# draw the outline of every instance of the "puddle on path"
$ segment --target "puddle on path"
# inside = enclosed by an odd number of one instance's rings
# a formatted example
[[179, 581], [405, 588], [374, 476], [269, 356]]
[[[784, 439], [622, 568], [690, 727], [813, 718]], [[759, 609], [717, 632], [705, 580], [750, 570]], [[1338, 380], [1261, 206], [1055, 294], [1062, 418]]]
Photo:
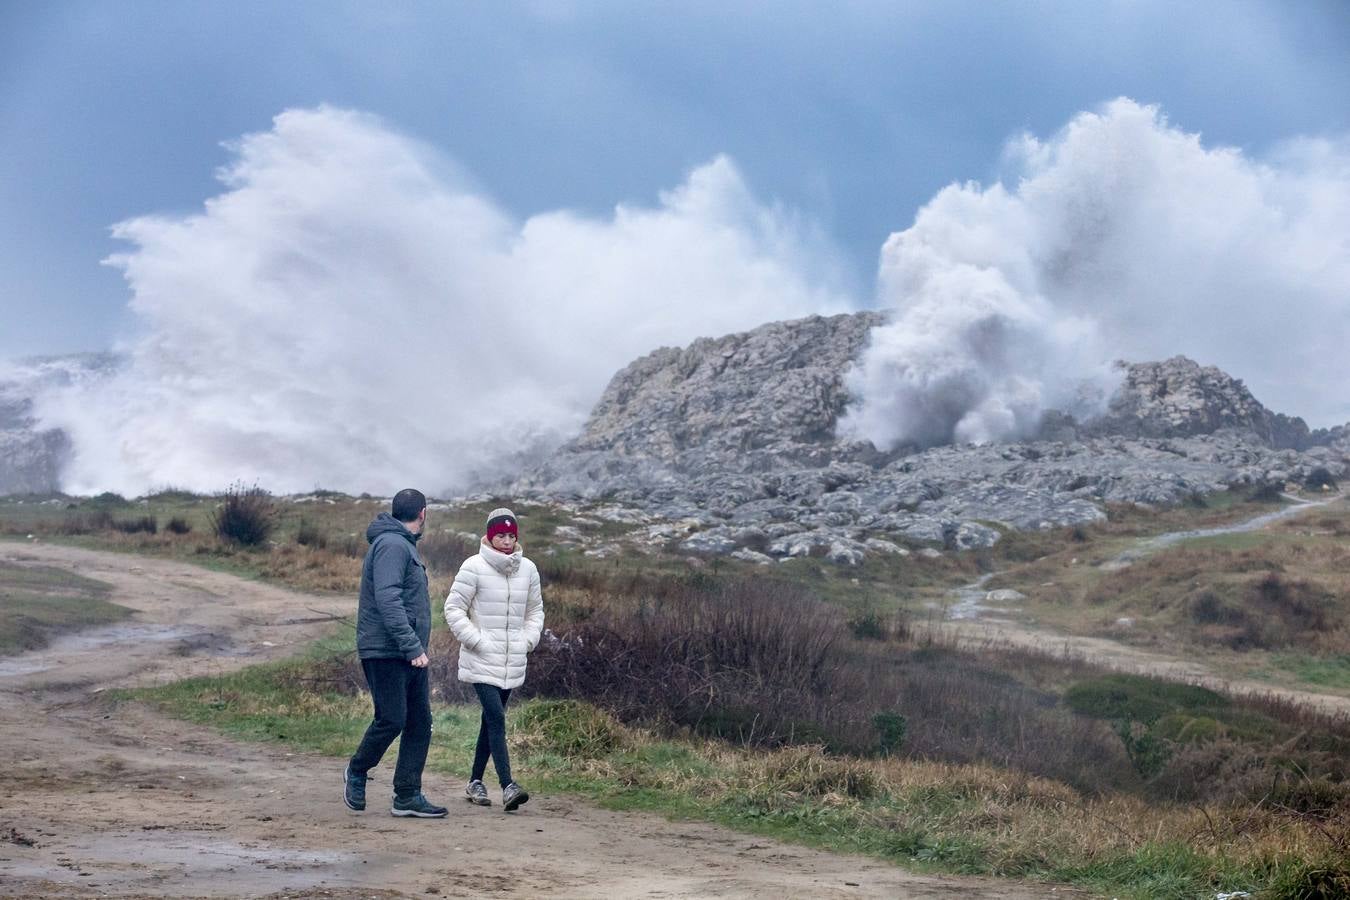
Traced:
[[210, 891], [230, 895], [312, 887], [337, 876], [348, 875], [361, 863], [358, 857], [350, 853], [246, 845], [222, 839], [217, 835], [202, 832], [156, 829], [144, 831], [107, 833], [66, 848], [54, 858], [13, 859], [0, 862], [0, 871], [11, 877], [48, 880], [56, 882], [87, 883], [78, 873], [91, 873], [100, 886], [123, 885], [145, 880], [162, 889], [181, 879], [192, 881], [194, 894], [207, 884], [200, 879], [209, 878]]
[[946, 608], [946, 619], [951, 620], [968, 620], [977, 619], [987, 612], [1004, 612], [1002, 608], [985, 605], [986, 595], [985, 584], [998, 573], [991, 572], [982, 576], [976, 582], [951, 590], [951, 595], [956, 599]]
[[117, 624], [59, 636], [47, 647], [17, 656], [0, 658], [0, 677], [12, 677], [42, 672], [68, 663], [71, 657], [122, 644], [162, 643], [200, 638], [204, 634], [201, 629], [147, 624]]

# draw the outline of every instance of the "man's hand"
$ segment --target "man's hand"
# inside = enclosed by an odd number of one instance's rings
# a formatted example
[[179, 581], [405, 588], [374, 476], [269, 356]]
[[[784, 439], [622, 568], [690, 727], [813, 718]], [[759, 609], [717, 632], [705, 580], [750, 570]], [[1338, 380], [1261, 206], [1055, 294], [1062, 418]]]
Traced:
[[411, 665], [418, 668], [424, 668], [430, 663], [427, 654], [423, 653], [410, 661]]

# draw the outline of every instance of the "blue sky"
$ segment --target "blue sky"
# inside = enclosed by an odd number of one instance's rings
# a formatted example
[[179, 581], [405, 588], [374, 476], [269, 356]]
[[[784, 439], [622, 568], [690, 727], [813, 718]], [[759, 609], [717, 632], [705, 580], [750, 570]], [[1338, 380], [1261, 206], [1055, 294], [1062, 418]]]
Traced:
[[123, 276], [99, 261], [124, 247], [108, 233], [113, 223], [146, 213], [188, 213], [222, 190], [213, 173], [231, 157], [221, 143], [267, 129], [278, 112], [324, 103], [367, 111], [455, 159], [487, 195], [517, 217], [563, 208], [601, 216], [619, 202], [647, 203], [720, 153], [732, 157], [757, 195], [797, 210], [820, 226], [841, 251], [859, 297], [869, 298], [882, 241], [912, 224], [916, 210], [949, 182], [998, 178], [1001, 148], [1017, 132], [1051, 135], [1076, 113], [1121, 95], [1160, 106], [1174, 125], [1257, 155], [1290, 136], [1344, 136], [1350, 124], [1350, 2], [1208, 3], [601, 3], [31, 2], [0, 0], [0, 357], [104, 348], [133, 328]]

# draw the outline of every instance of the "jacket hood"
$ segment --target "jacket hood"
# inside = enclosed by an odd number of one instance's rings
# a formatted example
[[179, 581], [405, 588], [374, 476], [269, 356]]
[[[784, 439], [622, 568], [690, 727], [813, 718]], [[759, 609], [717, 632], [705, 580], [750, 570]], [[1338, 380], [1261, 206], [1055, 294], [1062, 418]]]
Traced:
[[367, 541], [372, 544], [378, 536], [388, 533], [397, 533], [414, 544], [420, 539], [421, 535], [410, 532], [404, 524], [395, 518], [390, 513], [380, 512], [369, 525], [366, 534]]

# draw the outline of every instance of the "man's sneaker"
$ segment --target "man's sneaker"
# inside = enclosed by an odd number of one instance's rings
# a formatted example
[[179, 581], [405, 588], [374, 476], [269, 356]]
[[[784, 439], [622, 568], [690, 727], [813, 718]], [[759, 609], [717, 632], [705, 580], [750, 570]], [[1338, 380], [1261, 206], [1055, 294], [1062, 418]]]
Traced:
[[353, 811], [363, 811], [366, 806], [366, 783], [370, 778], [364, 775], [360, 776], [353, 775], [349, 765], [344, 772], [344, 801], [346, 806]]
[[449, 811], [444, 807], [437, 806], [429, 802], [423, 794], [419, 792], [409, 798], [394, 797], [391, 808], [392, 815], [403, 817], [413, 817], [436, 818], [445, 817]]
[[504, 811], [511, 812], [528, 801], [530, 795], [515, 782], [510, 782], [503, 790], [503, 803]]
[[484, 806], [490, 806], [491, 802], [484, 784], [480, 779], [468, 782], [464, 790], [466, 800], [477, 805]]

